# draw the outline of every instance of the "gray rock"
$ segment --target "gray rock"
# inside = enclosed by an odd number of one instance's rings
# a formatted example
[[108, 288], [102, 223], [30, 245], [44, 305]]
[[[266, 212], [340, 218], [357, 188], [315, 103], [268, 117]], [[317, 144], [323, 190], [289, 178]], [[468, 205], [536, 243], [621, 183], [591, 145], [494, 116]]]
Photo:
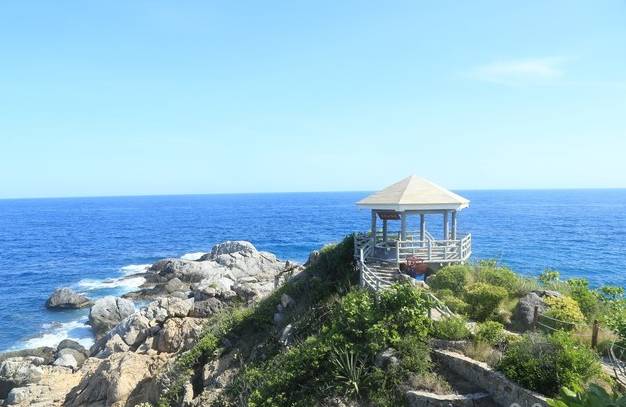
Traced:
[[288, 295], [284, 293], [285, 294], [282, 294], [280, 299], [282, 307], [285, 309], [295, 306], [295, 300]]
[[57, 352], [62, 350], [65, 349], [72, 349], [81, 353], [86, 356], [88, 356], [88, 351], [79, 343], [73, 340], [69, 339], [63, 339], [57, 346]]
[[529, 328], [532, 326], [534, 317], [534, 309], [536, 305], [538, 308], [538, 312], [542, 313], [546, 311], [547, 307], [541, 296], [536, 292], [532, 292], [520, 298], [514, 313], [514, 319], [520, 323], [525, 328]]
[[257, 251], [253, 244], [247, 241], [226, 241], [221, 243], [214, 246], [209, 254], [210, 257], [207, 259], [214, 259], [219, 255], [243, 252], [244, 253], [256, 253]]
[[0, 362], [8, 359], [19, 358], [41, 358], [45, 361], [41, 364], [51, 364], [55, 358], [55, 354], [56, 350], [50, 347], [40, 347], [38, 348], [28, 349], [8, 352], [0, 354]]
[[108, 356], [114, 353], [122, 352], [126, 352], [129, 350], [129, 346], [126, 343], [120, 336], [116, 334], [110, 340], [106, 342], [105, 348], [102, 356]]
[[317, 264], [320, 258], [320, 252], [317, 250], [313, 250], [309, 255], [307, 260], [304, 265], [305, 267], [309, 267], [313, 266]]
[[54, 291], [48, 299], [45, 306], [51, 309], [76, 309], [86, 307], [92, 304], [91, 300], [84, 295], [75, 292], [69, 288], [59, 288]]
[[246, 302], [250, 302], [259, 296], [259, 291], [254, 287], [250, 285], [246, 284], [242, 284], [236, 283], [238, 284], [233, 285], [232, 289], [237, 295], [239, 297]]
[[81, 352], [74, 349], [68, 348], [67, 348], [60, 350], [57, 354], [57, 360], [65, 355], [69, 355], [73, 357], [77, 364], [77, 367], [80, 368], [87, 358], [87, 356]]
[[132, 301], [118, 297], [108, 296], [96, 301], [90, 311], [89, 316], [90, 323], [95, 331], [97, 336], [99, 336], [113, 328], [125, 318], [134, 313], [135, 309]]
[[[72, 354], [68, 353], [65, 353], [60, 356], [54, 361], [53, 365], [58, 366], [71, 368], [73, 370], [77, 370], [78, 368], [78, 363], [77, 361]], [[67, 351], [71, 351], [72, 350], [67, 349]]]
[[293, 336], [293, 328], [292, 324], [288, 324], [283, 330], [280, 337], [279, 342], [284, 346], [290, 346], [292, 342]]
[[149, 304], [145, 311], [145, 315], [148, 320], [154, 320], [158, 322], [164, 322], [167, 318], [174, 317], [186, 317], [193, 308], [194, 302], [193, 298], [184, 300], [179, 298], [169, 297], [171, 298], [162, 298]]
[[22, 358], [11, 358], [0, 363], [0, 399], [5, 399], [12, 388], [24, 386], [28, 384], [37, 383], [42, 379], [44, 373], [41, 367], [35, 365], [29, 360]]
[[195, 317], [201, 318], [205, 318], [217, 312], [223, 308], [222, 302], [218, 298], [212, 297], [202, 301], [195, 301], [193, 310], [191, 312], [190, 316]]
[[399, 365], [399, 361], [396, 356], [396, 351], [392, 348], [388, 348], [378, 354], [375, 359], [375, 366], [379, 368], [386, 368]]
[[171, 318], [164, 322], [162, 329], [158, 333], [155, 339], [155, 349], [160, 352], [173, 353], [182, 350], [186, 350], [192, 347], [195, 340], [201, 334], [203, 324], [202, 320], [194, 318]]
[[169, 293], [181, 292], [185, 292], [189, 291], [189, 284], [183, 283], [180, 279], [175, 277], [167, 282], [165, 285], [165, 290]]

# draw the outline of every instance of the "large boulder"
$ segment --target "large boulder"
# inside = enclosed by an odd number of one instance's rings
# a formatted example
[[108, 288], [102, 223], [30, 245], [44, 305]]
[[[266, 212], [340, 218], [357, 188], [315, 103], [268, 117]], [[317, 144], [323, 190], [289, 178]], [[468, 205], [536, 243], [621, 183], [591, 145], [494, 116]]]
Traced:
[[522, 328], [527, 329], [532, 327], [534, 316], [534, 310], [536, 306], [540, 315], [547, 310], [547, 305], [545, 302], [545, 298], [550, 297], [559, 297], [562, 295], [556, 291], [546, 290], [540, 290], [531, 292], [520, 298], [513, 315], [514, 320], [519, 323]]
[[194, 318], [169, 318], [163, 325], [156, 338], [156, 350], [160, 352], [173, 353], [182, 350], [186, 350], [192, 347], [195, 341], [202, 332], [203, 324], [203, 320]]
[[190, 314], [191, 317], [205, 318], [217, 312], [223, 308], [222, 302], [218, 298], [212, 297], [202, 301], [195, 301], [193, 309]]
[[0, 354], [0, 362], [8, 359], [21, 358], [27, 359], [32, 361], [41, 359], [42, 363], [40, 364], [51, 364], [55, 358], [55, 354], [56, 350], [50, 347], [38, 347], [40, 348], [27, 349], [15, 351], [8, 352]]
[[257, 252], [257, 250], [253, 244], [247, 241], [227, 241], [214, 245], [210, 253], [201, 257], [200, 260], [209, 260], [214, 259], [221, 255], [225, 254], [238, 253], [247, 253], [251, 254]]
[[97, 336], [100, 336], [116, 326], [122, 320], [135, 312], [133, 301], [117, 297], [108, 296], [96, 300], [89, 313], [89, 320]]
[[63, 405], [69, 407], [98, 406], [111, 406], [115, 407], [132, 406], [145, 402], [156, 402], [158, 398], [158, 393], [153, 382], [159, 370], [164, 366], [168, 357], [164, 355], [147, 355], [130, 352], [112, 354], [109, 358], [103, 361], [92, 374], [86, 374], [78, 385], [73, 388], [67, 396]]
[[21, 387], [32, 383], [36, 383], [40, 381], [44, 374], [43, 369], [28, 358], [21, 358], [10, 358], [0, 363], [0, 399], [5, 399], [10, 391], [16, 387]]
[[84, 295], [75, 292], [71, 289], [66, 287], [64, 288], [58, 288], [51, 294], [46, 303], [46, 307], [53, 309], [76, 309], [86, 307], [92, 305], [92, 301]]

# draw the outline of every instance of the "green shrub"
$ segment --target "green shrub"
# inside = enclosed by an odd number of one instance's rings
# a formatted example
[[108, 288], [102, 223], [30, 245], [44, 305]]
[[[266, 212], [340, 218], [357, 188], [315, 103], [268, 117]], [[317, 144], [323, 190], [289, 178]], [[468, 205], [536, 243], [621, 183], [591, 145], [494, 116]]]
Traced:
[[396, 345], [400, 362], [400, 366], [407, 372], [418, 374], [423, 373], [429, 370], [431, 366], [430, 349], [426, 341], [422, 337], [413, 335], [406, 335]]
[[562, 388], [558, 398], [554, 400], [548, 400], [547, 403], [549, 407], [621, 407], [626, 406], [626, 395], [618, 394], [620, 393], [612, 394], [608, 393], [604, 388], [592, 383], [587, 389], [576, 392], [567, 388]]
[[520, 288], [520, 280], [516, 273], [509, 269], [504, 267], [496, 267], [492, 268], [480, 268], [479, 273], [479, 281], [481, 281], [496, 286], [504, 288], [510, 295], [516, 294]]
[[451, 290], [444, 290], [437, 292], [437, 297], [453, 312], [459, 314], [467, 314], [468, 304], [462, 300], [459, 296], [454, 294]]
[[[544, 313], [548, 317], [559, 321], [553, 321], [550, 324], [550, 320], [543, 322], [544, 323], [549, 322], [551, 327], [562, 329], [572, 329], [577, 324], [584, 322], [585, 318], [579, 307], [577, 302], [570, 297], [564, 296], [559, 297], [548, 297], [544, 300], [549, 309]], [[561, 321], [566, 324], [560, 324], [557, 322]]]
[[462, 292], [466, 284], [469, 282], [471, 271], [468, 265], [450, 265], [441, 269], [428, 279], [428, 283], [430, 287], [436, 290], [440, 290], [447, 289], [452, 291], [453, 293], [458, 294]]
[[487, 321], [479, 324], [478, 325], [476, 330], [475, 339], [476, 342], [481, 342], [486, 343], [490, 345], [497, 345], [502, 343], [506, 341], [507, 337], [504, 327], [501, 323], [494, 321]]
[[519, 340], [509, 345], [497, 367], [501, 371], [510, 379], [524, 387], [551, 396], [555, 396], [562, 387], [573, 387], [585, 385], [589, 380], [598, 376], [601, 372], [601, 366], [597, 355], [590, 349], [577, 342], [565, 332], [555, 332], [551, 337], [538, 334], [527, 334]]
[[500, 304], [507, 296], [507, 291], [503, 288], [480, 282], [470, 285], [465, 292], [465, 299], [469, 306], [469, 316], [479, 321], [482, 321], [494, 315]]
[[550, 269], [546, 269], [542, 272], [543, 273], [539, 275], [538, 280], [542, 285], [550, 287], [557, 285], [560, 281], [560, 274], [558, 271]]
[[472, 335], [467, 325], [467, 321], [464, 317], [458, 316], [456, 317], [452, 317], [446, 318], [433, 322], [433, 335], [435, 338], [447, 340], [463, 340], [468, 338]]
[[566, 280], [570, 290], [570, 295], [578, 304], [582, 312], [587, 319], [590, 320], [599, 313], [600, 299], [599, 294], [589, 289], [589, 282], [585, 279], [578, 278], [574, 279]]

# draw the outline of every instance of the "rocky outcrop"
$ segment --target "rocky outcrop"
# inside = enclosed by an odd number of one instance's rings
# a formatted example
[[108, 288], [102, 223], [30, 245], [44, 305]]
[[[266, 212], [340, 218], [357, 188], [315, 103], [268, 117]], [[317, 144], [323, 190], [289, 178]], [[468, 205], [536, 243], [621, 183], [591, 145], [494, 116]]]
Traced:
[[164, 355], [144, 355], [131, 352], [115, 353], [101, 363], [93, 373], [85, 375], [77, 386], [66, 397], [64, 405], [70, 407], [96, 406], [97, 405], [117, 407], [126, 406], [132, 406], [148, 400], [156, 401], [158, 393], [154, 391], [154, 385], [152, 381], [158, 371], [167, 361], [168, 357]]
[[534, 291], [527, 294], [520, 299], [516, 307], [513, 318], [522, 328], [527, 329], [532, 327], [534, 316], [534, 310], [536, 306], [540, 315], [548, 309], [544, 299], [548, 297], [558, 297], [562, 295], [556, 291], [546, 290], [540, 290], [538, 291]]
[[89, 321], [98, 337], [115, 326], [128, 316], [134, 313], [135, 309], [132, 301], [126, 299], [110, 296], [106, 296], [96, 301], [92, 307], [89, 314]]
[[[172, 354], [190, 349], [203, 332], [205, 318], [229, 306], [231, 301], [252, 303], [269, 294], [285, 276], [298, 272], [300, 267], [277, 259], [273, 254], [258, 251], [250, 242], [230, 241], [217, 245], [199, 260], [167, 259], [157, 262], [142, 276], [147, 281], [141, 290], [127, 297], [153, 300], [137, 312], [132, 301], [125, 298], [107, 297], [95, 301], [90, 309], [89, 320], [96, 334], [96, 343], [89, 351], [73, 340], [64, 340], [55, 348], [43, 348], [0, 355], [0, 397], [7, 405], [76, 406], [129, 406], [148, 401], [157, 402], [161, 384], [156, 384], [157, 373], [173, 361]], [[234, 354], [225, 354], [216, 370], [206, 374], [205, 381], [211, 381], [219, 390], [224, 388], [235, 370]], [[50, 304], [60, 307], [77, 307], [91, 304], [88, 299], [67, 289], [60, 289], [51, 296]], [[295, 300], [284, 295], [276, 311], [281, 314], [295, 306]], [[289, 326], [283, 329], [282, 341], [286, 345], [292, 341], [293, 328]], [[194, 396], [194, 387], [188, 382], [186, 396], [190, 401]]]
[[75, 292], [69, 288], [58, 288], [51, 294], [46, 303], [46, 307], [52, 309], [76, 309], [86, 307], [92, 305], [91, 300], [84, 295]]

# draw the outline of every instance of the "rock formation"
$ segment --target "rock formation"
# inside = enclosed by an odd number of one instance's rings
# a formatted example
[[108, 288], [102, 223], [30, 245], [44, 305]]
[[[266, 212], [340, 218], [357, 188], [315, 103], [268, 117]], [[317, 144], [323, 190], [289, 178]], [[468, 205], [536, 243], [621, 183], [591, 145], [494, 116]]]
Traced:
[[51, 294], [46, 303], [46, 307], [53, 309], [76, 309], [86, 307], [92, 305], [91, 300], [82, 294], [78, 294], [69, 288], [58, 288]]

